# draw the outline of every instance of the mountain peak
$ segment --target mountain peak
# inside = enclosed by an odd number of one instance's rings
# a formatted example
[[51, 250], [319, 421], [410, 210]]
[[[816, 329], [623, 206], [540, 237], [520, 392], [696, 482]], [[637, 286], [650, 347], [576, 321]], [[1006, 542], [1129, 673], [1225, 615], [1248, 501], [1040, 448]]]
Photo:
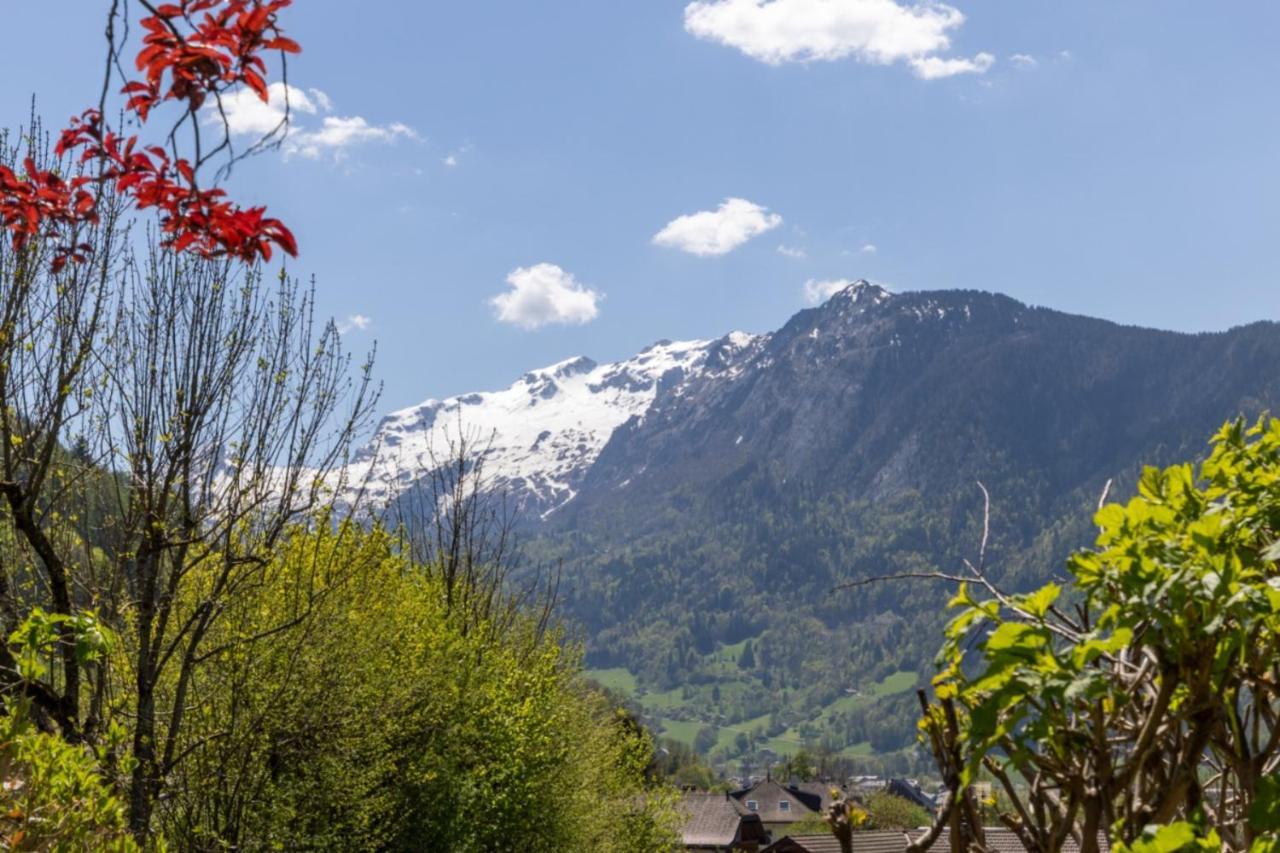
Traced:
[[353, 457], [349, 481], [365, 491], [369, 500], [379, 505], [412, 488], [434, 462], [432, 451], [447, 448], [459, 429], [491, 439], [484, 452], [491, 485], [509, 490], [519, 505], [545, 516], [574, 497], [579, 483], [617, 427], [632, 417], [643, 417], [659, 394], [681, 394], [687, 384], [705, 375], [722, 376], [748, 357], [759, 338], [737, 331], [716, 340], [657, 341], [629, 359], [601, 365], [582, 355], [527, 372], [507, 389], [473, 393], [441, 400], [430, 400], [384, 418], [371, 444]]
[[598, 366], [596, 362], [588, 357], [579, 355], [527, 373], [522, 377], [522, 381], [532, 384], [549, 379], [562, 379], [592, 371]]
[[836, 297], [841, 297], [855, 303], [863, 303], [868, 302], [877, 303], [886, 299], [893, 295], [890, 291], [880, 285], [865, 279], [857, 279], [849, 284], [836, 294]]

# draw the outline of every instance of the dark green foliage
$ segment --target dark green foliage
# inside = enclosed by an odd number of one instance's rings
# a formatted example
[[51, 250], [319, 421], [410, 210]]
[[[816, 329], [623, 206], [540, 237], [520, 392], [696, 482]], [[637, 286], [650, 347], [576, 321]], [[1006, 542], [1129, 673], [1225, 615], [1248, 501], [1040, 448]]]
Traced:
[[716, 742], [718, 737], [718, 733], [715, 727], [708, 726], [700, 729], [697, 733], [694, 740], [694, 746], [695, 750], [701, 753], [709, 752]]
[[669, 784], [683, 789], [710, 790], [724, 786], [716, 773], [702, 761], [699, 755], [690, 746], [671, 739], [665, 739], [660, 742], [654, 761], [654, 771], [656, 776]]

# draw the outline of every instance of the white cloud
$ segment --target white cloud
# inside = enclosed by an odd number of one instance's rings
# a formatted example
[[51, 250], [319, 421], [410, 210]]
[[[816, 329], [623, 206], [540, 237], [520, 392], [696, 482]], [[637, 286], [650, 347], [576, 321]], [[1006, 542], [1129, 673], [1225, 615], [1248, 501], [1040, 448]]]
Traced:
[[472, 145], [468, 143], [449, 152], [441, 161], [446, 167], [455, 168], [460, 165], [463, 156], [469, 153], [472, 149]]
[[512, 289], [489, 299], [498, 320], [532, 330], [550, 324], [585, 324], [598, 316], [598, 304], [603, 295], [578, 283], [573, 275], [553, 264], [541, 263], [533, 266], [514, 269], [506, 278]]
[[870, 243], [866, 243], [861, 247], [860, 251], [865, 254], [876, 254], [879, 248], [874, 244]]
[[363, 331], [369, 328], [372, 322], [370, 317], [360, 314], [348, 315], [347, 320], [337, 323], [337, 329], [339, 333], [344, 334], [354, 329], [355, 330]]
[[894, 0], [695, 0], [684, 8], [684, 28], [694, 36], [734, 47], [756, 60], [775, 65], [790, 62], [829, 61], [851, 58], [878, 66], [908, 62], [918, 76], [928, 80], [960, 73], [984, 73], [995, 60], [990, 54], [979, 54], [972, 59], [945, 59], [935, 55], [951, 48], [950, 32], [961, 26], [966, 18], [958, 9], [935, 0], [924, 0], [914, 5], [902, 5]]
[[780, 215], [767, 212], [767, 208], [741, 198], [728, 198], [715, 211], [704, 211], [680, 216], [670, 222], [651, 239], [655, 245], [678, 249], [699, 256], [716, 256], [726, 254], [752, 238], [779, 226], [783, 222]]
[[[314, 89], [307, 91], [279, 82], [273, 82], [268, 87], [269, 100], [264, 102], [251, 90], [243, 88], [221, 98], [221, 105], [226, 117], [227, 127], [232, 134], [262, 136], [278, 128], [286, 115], [286, 101], [292, 124], [299, 114], [315, 115], [320, 109], [327, 110], [331, 108], [331, 101], [324, 93]], [[212, 123], [220, 120], [216, 105], [210, 105], [207, 122]]]
[[1008, 61], [1016, 67], [1026, 69], [1035, 67], [1039, 64], [1037, 59], [1033, 55], [1022, 53], [1015, 53], [1010, 56]]
[[796, 247], [792, 247], [784, 245], [780, 245], [776, 248], [778, 253], [786, 257], [794, 259], [803, 259], [807, 257], [807, 253], [804, 248]]
[[319, 130], [300, 129], [291, 133], [285, 143], [286, 155], [295, 154], [312, 159], [318, 159], [327, 153], [340, 158], [345, 150], [353, 146], [373, 142], [391, 143], [401, 139], [419, 139], [416, 132], [403, 123], [397, 122], [385, 125], [373, 125], [361, 116], [345, 117], [325, 116]]
[[307, 90], [322, 112], [331, 112], [333, 109], [333, 103], [330, 97], [324, 92], [315, 88], [311, 88]]
[[983, 52], [977, 54], [972, 58], [949, 58], [930, 56], [912, 59], [910, 64], [914, 74], [918, 77], [925, 80], [939, 79], [967, 73], [985, 74], [995, 63], [995, 57], [989, 53]]
[[[318, 116], [332, 111], [333, 103], [327, 94], [317, 89], [303, 89], [277, 82], [268, 86], [268, 101], [264, 102], [251, 90], [241, 89], [222, 98], [222, 107], [229, 131], [232, 135], [261, 137], [279, 128], [286, 117], [286, 98], [288, 109], [288, 132], [283, 145], [285, 156], [297, 155], [316, 160], [328, 153], [340, 160], [347, 149], [357, 145], [374, 142], [390, 143], [400, 139], [418, 139], [418, 133], [400, 121], [382, 125], [372, 124], [360, 116], [347, 117], [323, 115], [320, 127], [307, 127], [298, 120], [304, 116]], [[221, 121], [215, 106], [209, 106], [206, 120], [209, 124]]]
[[823, 303], [832, 296], [850, 285], [852, 281], [847, 279], [825, 280], [810, 279], [804, 283], [803, 290], [806, 302], [811, 305], [817, 305]]

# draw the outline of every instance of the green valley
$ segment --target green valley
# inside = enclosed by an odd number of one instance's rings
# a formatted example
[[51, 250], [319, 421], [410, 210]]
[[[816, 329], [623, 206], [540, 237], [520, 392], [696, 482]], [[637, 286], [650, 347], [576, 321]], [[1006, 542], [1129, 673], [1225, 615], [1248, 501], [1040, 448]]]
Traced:
[[[627, 699], [660, 736], [695, 749], [719, 767], [755, 766], [803, 751], [852, 759], [866, 758], [877, 753], [865, 734], [867, 720], [884, 719], [892, 730], [900, 728], [901, 698], [910, 696], [919, 679], [917, 671], [898, 670], [878, 680], [848, 687], [843, 695], [825, 702], [820, 691], [799, 689], [781, 692], [779, 707], [752, 716], [742, 709], [750, 707], [749, 696], [769, 693], [757, 675], [740, 671], [739, 663], [750, 640], [720, 645], [705, 661], [706, 669], [722, 671], [721, 679], [662, 690], [647, 687], [644, 681], [623, 666], [588, 670], [586, 675], [603, 687]], [[901, 762], [909, 747], [883, 750], [879, 757]]]

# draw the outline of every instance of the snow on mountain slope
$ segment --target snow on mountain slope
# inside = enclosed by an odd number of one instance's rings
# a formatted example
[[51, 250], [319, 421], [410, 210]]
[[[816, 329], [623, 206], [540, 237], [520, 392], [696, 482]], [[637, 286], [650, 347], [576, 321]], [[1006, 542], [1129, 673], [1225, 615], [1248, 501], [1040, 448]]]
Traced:
[[369, 444], [354, 456], [346, 481], [364, 488], [364, 500], [380, 506], [409, 488], [431, 470], [433, 453], [438, 461], [448, 456], [450, 439], [456, 440], [460, 432], [485, 447], [485, 472], [495, 487], [506, 488], [522, 509], [546, 515], [573, 498], [579, 483], [616, 428], [634, 416], [643, 416], [659, 393], [680, 394], [690, 381], [706, 375], [730, 375], [757, 349], [764, 338], [735, 331], [715, 341], [657, 342], [629, 360], [602, 365], [582, 356], [527, 373], [507, 389], [428, 401], [385, 417]]

